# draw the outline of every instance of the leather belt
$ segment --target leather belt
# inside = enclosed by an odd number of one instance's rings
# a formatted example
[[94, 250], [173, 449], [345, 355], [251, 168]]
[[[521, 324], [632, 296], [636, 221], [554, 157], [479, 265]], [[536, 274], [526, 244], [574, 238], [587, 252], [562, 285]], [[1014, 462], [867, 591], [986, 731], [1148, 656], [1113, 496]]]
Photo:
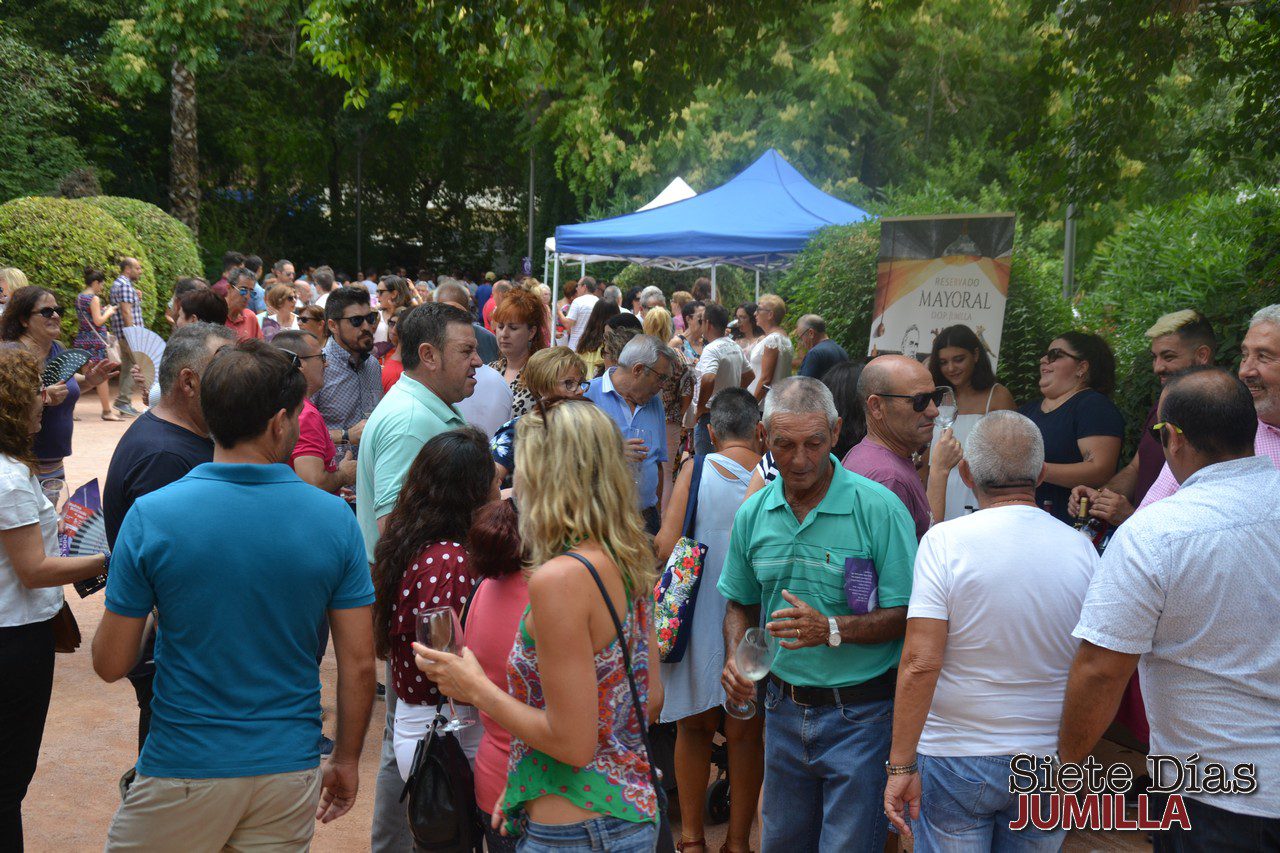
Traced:
[[780, 689], [782, 693], [800, 707], [814, 707], [853, 704], [875, 701], [892, 700], [896, 689], [897, 669], [893, 667], [884, 673], [860, 684], [836, 688], [791, 685], [770, 673], [769, 680]]

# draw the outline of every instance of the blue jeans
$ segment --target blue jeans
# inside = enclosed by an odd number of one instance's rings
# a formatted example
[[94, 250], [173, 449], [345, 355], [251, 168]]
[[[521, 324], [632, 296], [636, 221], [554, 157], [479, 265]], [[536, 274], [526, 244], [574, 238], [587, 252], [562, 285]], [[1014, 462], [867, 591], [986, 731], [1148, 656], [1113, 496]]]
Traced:
[[613, 853], [652, 853], [657, 843], [658, 824], [651, 822], [636, 823], [606, 816], [570, 824], [555, 825], [541, 824], [525, 819], [521, 821], [522, 832], [517, 847], [518, 853], [563, 853], [567, 851], [609, 851]]
[[1028, 851], [1032, 853], [1059, 851], [1065, 840], [1066, 830], [1038, 830], [1031, 826], [1019, 831], [1009, 830], [1009, 824], [1018, 816], [1018, 795], [1009, 792], [1010, 756], [950, 757], [935, 757], [920, 755], [918, 759], [921, 776], [921, 800], [920, 819], [911, 822], [918, 853], [960, 853]]
[[783, 695], [777, 685], [769, 681], [766, 686], [765, 775], [761, 843], [763, 853], [803, 853], [807, 851], [828, 851], [882, 853], [887, 836], [888, 822], [883, 810], [884, 764], [889, 755], [893, 706], [891, 699], [852, 704], [802, 707]]

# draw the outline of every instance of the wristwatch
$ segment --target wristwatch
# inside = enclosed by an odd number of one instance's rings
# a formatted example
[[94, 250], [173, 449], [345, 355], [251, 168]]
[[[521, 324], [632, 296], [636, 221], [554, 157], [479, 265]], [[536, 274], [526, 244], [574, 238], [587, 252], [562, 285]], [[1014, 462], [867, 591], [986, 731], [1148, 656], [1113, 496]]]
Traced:
[[827, 643], [831, 647], [837, 647], [841, 645], [842, 639], [835, 617], [828, 617], [828, 623], [829, 631]]
[[342, 443], [349, 443], [349, 428], [343, 428], [341, 434], [341, 439]]

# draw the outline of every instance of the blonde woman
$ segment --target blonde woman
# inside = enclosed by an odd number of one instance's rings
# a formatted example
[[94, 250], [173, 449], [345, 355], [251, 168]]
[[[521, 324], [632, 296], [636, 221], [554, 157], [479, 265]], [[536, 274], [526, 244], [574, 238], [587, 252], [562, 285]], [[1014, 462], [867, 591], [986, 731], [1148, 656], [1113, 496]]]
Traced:
[[756, 377], [747, 389], [762, 403], [770, 387], [785, 378], [791, 375], [794, 349], [791, 339], [781, 325], [786, 316], [787, 306], [781, 298], [773, 294], [766, 294], [760, 298], [756, 308], [755, 321], [763, 333], [747, 354], [749, 364]]
[[29, 284], [27, 277], [21, 269], [13, 267], [0, 268], [0, 313], [2, 313], [10, 298], [13, 293]]
[[[681, 430], [682, 410], [681, 381], [689, 368], [683, 359], [677, 359], [672, 365], [672, 376], [664, 383], [661, 392], [666, 422], [666, 434], [669, 459], [677, 459]], [[656, 337], [660, 340], [670, 340], [675, 337], [672, 316], [667, 310], [659, 306], [655, 306], [647, 311], [643, 320], [643, 333]], [[671, 494], [668, 488], [664, 493], [664, 507]]]
[[[634, 503], [634, 485], [624, 459], [622, 439], [612, 420], [588, 401], [563, 400], [532, 411], [520, 420], [516, 492], [520, 534], [529, 556], [529, 605], [508, 660], [510, 693], [490, 681], [469, 648], [460, 657], [415, 644], [416, 664], [446, 695], [479, 708], [512, 735], [506, 791], [492, 807], [495, 827], [505, 817], [523, 826], [520, 851], [548, 851], [594, 844], [602, 849], [653, 850], [657, 841], [659, 813], [643, 731], [662, 704], [662, 691], [656, 664], [650, 668], [650, 650], [657, 646], [651, 617], [655, 556]], [[638, 720], [631, 696], [622, 645], [609, 610], [617, 614], [645, 720]], [[596, 702], [582, 701], [594, 692]]]
[[[533, 399], [528, 411], [539, 405], [561, 398], [581, 398], [589, 385], [586, 374], [587, 369], [581, 357], [568, 348], [558, 346], [540, 350], [529, 357], [521, 376], [525, 388]], [[516, 463], [515, 446], [516, 426], [523, 415], [519, 415], [498, 428], [491, 440], [490, 447], [499, 478], [505, 481], [514, 472]]]
[[675, 332], [683, 332], [685, 327], [682, 309], [689, 302], [693, 301], [692, 294], [686, 291], [675, 291], [672, 295], [670, 301]]
[[279, 331], [299, 330], [298, 317], [294, 310], [298, 300], [295, 289], [290, 284], [274, 284], [267, 292], [265, 299], [268, 309], [262, 321], [262, 332], [264, 341], [271, 341]]

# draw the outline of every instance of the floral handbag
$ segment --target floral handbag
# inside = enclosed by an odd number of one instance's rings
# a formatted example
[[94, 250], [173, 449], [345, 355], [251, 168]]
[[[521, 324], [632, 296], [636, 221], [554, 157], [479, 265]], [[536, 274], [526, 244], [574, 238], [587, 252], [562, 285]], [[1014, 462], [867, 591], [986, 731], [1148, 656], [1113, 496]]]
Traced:
[[661, 661], [668, 663], [680, 662], [689, 643], [690, 627], [701, 582], [707, 546], [698, 542], [694, 534], [698, 494], [705, 456], [695, 456], [689, 495], [681, 538], [676, 543], [654, 591], [655, 603], [654, 617]]

